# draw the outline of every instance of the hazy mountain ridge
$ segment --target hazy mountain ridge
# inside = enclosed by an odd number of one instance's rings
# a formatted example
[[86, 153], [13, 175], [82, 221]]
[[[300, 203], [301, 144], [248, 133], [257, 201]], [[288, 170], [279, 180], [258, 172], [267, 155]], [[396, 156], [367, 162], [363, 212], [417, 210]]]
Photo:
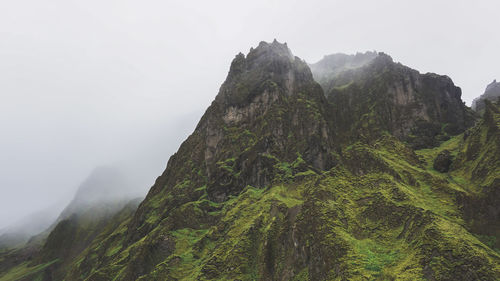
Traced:
[[[95, 168], [82, 183], [71, 201], [59, 214], [44, 218], [44, 228], [37, 228], [29, 233], [20, 237], [13, 233], [15, 241], [3, 240], [7, 245], [1, 254], [0, 265], [1, 272], [12, 266], [22, 265], [29, 261], [35, 264], [50, 264], [46, 270], [52, 278], [58, 279], [57, 270], [52, 270], [55, 265], [52, 261], [70, 260], [76, 256], [94, 240], [97, 234], [101, 233], [106, 228], [118, 223], [125, 217], [131, 216], [143, 198], [131, 179], [124, 172], [121, 168], [110, 166], [101, 166]], [[34, 217], [28, 217], [24, 224], [32, 228], [40, 222], [34, 221]], [[31, 280], [30, 276], [25, 280]]]
[[[407, 142], [413, 147], [418, 149], [435, 146], [440, 142], [463, 131], [474, 124], [476, 117], [465, 105], [461, 99], [461, 89], [455, 86], [449, 77], [431, 73], [421, 74], [418, 71], [393, 61], [391, 57], [383, 53], [379, 54], [358, 67], [340, 71], [332, 75], [326, 80], [320, 82], [331, 105], [338, 123], [342, 127], [340, 130], [347, 133], [347, 137], [373, 138], [380, 131], [388, 131], [401, 140]], [[327, 56], [324, 61], [328, 62]], [[324, 62], [320, 61], [316, 65]]]
[[333, 83], [332, 78], [336, 77], [342, 72], [362, 67], [369, 63], [373, 60], [378, 56], [378, 52], [372, 51], [374, 52], [357, 53], [354, 55], [349, 55], [341, 53], [333, 54], [324, 56], [324, 58], [317, 62], [309, 65], [313, 74], [314, 78], [323, 88], [325, 92], [329, 92], [327, 89], [331, 87], [330, 84]]
[[488, 85], [487, 86], [484, 93], [480, 96], [477, 98], [473, 100], [471, 108], [477, 112], [482, 113], [485, 109], [485, 100], [490, 100], [488, 101], [496, 102], [500, 97], [500, 83], [495, 80], [493, 82]]
[[46, 230], [50, 225], [54, 223], [60, 212], [59, 208], [49, 208], [40, 211], [28, 216], [12, 225], [0, 231], [0, 250], [5, 250], [17, 246], [19, 246], [27, 242], [31, 237], [40, 233]]
[[[394, 62], [385, 54], [367, 54], [371, 58], [325, 75], [326, 84], [317, 84], [308, 65], [293, 55], [286, 45], [262, 42], [246, 55], [240, 54], [233, 60], [227, 78], [211, 106], [206, 111], [195, 130], [170, 159], [166, 168], [137, 209], [127, 208], [104, 221], [90, 221], [99, 226], [74, 232], [70, 222], [60, 222], [37, 258], [25, 267], [27, 278], [81, 280], [492, 280], [500, 278], [500, 257], [497, 243], [500, 239], [498, 213], [494, 208], [498, 197], [499, 105], [488, 103], [487, 115], [473, 128], [475, 117], [461, 101], [460, 91], [448, 77], [431, 74], [423, 74]], [[434, 160], [445, 151], [449, 151], [450, 172], [440, 173], [433, 168]], [[0, 275], [1, 280], [12, 280], [13, 270]], [[90, 239], [67, 239], [74, 236], [67, 233], [78, 233]], [[420, 116], [425, 122], [419, 127], [413, 120]]]

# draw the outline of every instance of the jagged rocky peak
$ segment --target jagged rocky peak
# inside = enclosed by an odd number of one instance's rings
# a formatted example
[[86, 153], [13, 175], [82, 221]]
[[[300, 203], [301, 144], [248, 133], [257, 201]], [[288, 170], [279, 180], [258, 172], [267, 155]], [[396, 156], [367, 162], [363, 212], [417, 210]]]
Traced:
[[275, 90], [281, 94], [287, 95], [291, 95], [296, 92], [301, 83], [313, 81], [312, 74], [306, 63], [297, 57], [294, 57], [286, 43], [280, 43], [275, 40], [271, 43], [261, 42], [256, 48], [252, 48], [246, 57], [241, 52], [236, 56], [232, 63], [226, 80], [222, 86], [218, 95], [216, 98], [216, 102], [224, 103], [225, 105], [241, 107], [250, 102], [258, 95], [264, 93], [267, 88], [268, 92]]
[[479, 97], [473, 100], [472, 105], [472, 109], [476, 111], [477, 112], [482, 113], [485, 109], [485, 100], [489, 100], [495, 102], [500, 98], [500, 82], [497, 82], [495, 78], [495, 80], [487, 86], [484, 93]]
[[500, 87], [500, 83], [497, 82], [495, 78], [492, 83], [491, 83], [486, 87], [486, 91], [490, 91], [495, 89], [499, 87]]
[[274, 59], [278, 57], [292, 61], [295, 59], [291, 51], [288, 47], [286, 42], [284, 43], [280, 43], [275, 39], [270, 43], [263, 41], [260, 42], [257, 48], [251, 48], [251, 49], [248, 55], [248, 60], [253, 60], [257, 63], [264, 61], [262, 60]]
[[[228, 186], [239, 189], [247, 185], [265, 186], [271, 183], [274, 172], [272, 167], [280, 160], [293, 162], [297, 157], [296, 152], [302, 153], [306, 163], [320, 169], [331, 166], [331, 160], [328, 155], [331, 145], [326, 145], [330, 140], [331, 132], [329, 122], [323, 114], [326, 110], [327, 102], [320, 87], [314, 80], [307, 64], [299, 58], [294, 56], [286, 44], [275, 41], [271, 43], [262, 42], [254, 49], [252, 48], [246, 57], [239, 53], [233, 61], [227, 78], [214, 102], [198, 125], [198, 129], [206, 132], [206, 145], [204, 156], [208, 177], [214, 179], [207, 190], [214, 190], [219, 201], [227, 195]], [[251, 143], [246, 146], [242, 143], [235, 147], [235, 134], [227, 134], [231, 131], [246, 131], [247, 136], [251, 136]], [[240, 175], [236, 178], [218, 168], [220, 162], [232, 158], [232, 170]], [[220, 186], [222, 175], [224, 178], [224, 187]], [[296, 147], [299, 142], [296, 138], [302, 140], [301, 147]], [[305, 103], [309, 103], [309, 107], [305, 107]], [[307, 116], [316, 117], [311, 120]]]
[[[280, 161], [293, 162], [300, 154], [305, 166], [309, 165], [317, 169], [323, 169], [331, 166], [333, 162], [329, 153], [332, 148], [333, 136], [330, 124], [330, 118], [326, 118], [328, 104], [320, 86], [314, 80], [307, 64], [299, 58], [294, 56], [287, 45], [275, 41], [271, 43], [262, 42], [246, 55], [238, 54], [232, 62], [229, 73], [218, 94], [199, 122], [194, 133], [185, 141], [176, 154], [170, 160], [165, 172], [152, 189], [151, 194], [159, 192], [166, 186], [174, 186], [187, 177], [194, 187], [206, 185], [209, 198], [215, 201], [222, 201], [232, 194], [236, 194], [248, 185], [259, 187], [269, 186], [276, 174], [275, 167]], [[183, 167], [185, 162], [189, 162], [202, 169], [194, 175], [191, 170], [180, 171], [177, 167]]]

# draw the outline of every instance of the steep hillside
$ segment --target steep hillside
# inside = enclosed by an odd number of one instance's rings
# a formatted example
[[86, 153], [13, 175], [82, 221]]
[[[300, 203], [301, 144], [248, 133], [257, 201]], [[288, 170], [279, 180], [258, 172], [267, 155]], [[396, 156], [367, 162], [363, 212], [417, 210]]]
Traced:
[[[42, 251], [28, 263], [22, 263], [0, 275], [0, 280], [14, 280], [18, 273], [38, 275], [41, 280], [500, 280], [500, 263], [498, 222], [499, 142], [499, 107], [490, 103], [484, 118], [471, 129], [474, 118], [460, 100], [460, 90], [446, 77], [429, 74], [422, 75], [381, 55], [357, 68], [340, 71], [335, 86], [325, 95], [306, 63], [293, 55], [286, 45], [262, 42], [246, 55], [238, 54], [232, 63], [225, 82], [193, 132], [170, 159], [166, 168], [135, 212], [122, 212], [90, 229], [74, 228], [72, 222], [61, 222], [50, 235]], [[415, 129], [415, 116], [422, 116], [421, 131]], [[67, 243], [68, 239], [85, 243]], [[431, 130], [439, 125], [438, 133]]]
[[496, 102], [500, 97], [500, 83], [495, 80], [487, 86], [484, 93], [480, 96], [472, 101], [472, 109], [482, 114], [484, 112], [485, 108], [485, 100], [490, 100], [488, 101]]

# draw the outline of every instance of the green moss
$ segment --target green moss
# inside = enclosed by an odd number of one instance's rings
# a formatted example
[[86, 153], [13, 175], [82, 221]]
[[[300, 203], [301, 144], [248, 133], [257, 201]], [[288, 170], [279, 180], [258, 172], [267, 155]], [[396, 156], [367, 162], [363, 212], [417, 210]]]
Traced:
[[416, 150], [415, 152], [425, 164], [427, 170], [433, 170], [432, 166], [434, 160], [441, 151], [446, 150], [450, 151], [452, 156], [454, 157], [458, 154], [458, 150], [463, 138], [463, 134], [455, 136], [444, 142], [440, 146], [432, 148]]
[[306, 281], [310, 280], [309, 277], [309, 272], [307, 268], [301, 270], [298, 274], [294, 276], [293, 281]]
[[398, 248], [394, 249], [393, 245], [386, 245], [378, 244], [368, 238], [363, 240], [350, 240], [353, 242], [355, 251], [360, 257], [357, 262], [361, 263], [364, 269], [368, 271], [373, 271], [375, 276], [382, 272], [382, 269], [394, 265], [395, 262], [400, 259], [401, 254]]
[[303, 159], [301, 154], [298, 152], [297, 151], [297, 156], [296, 160], [290, 165], [294, 168], [298, 168], [304, 165], [306, 165], [306, 163], [304, 159]]
[[290, 164], [286, 162], [279, 162], [274, 166], [277, 172], [275, 179], [278, 182], [289, 182], [291, 181], [293, 177], [292, 172], [292, 168]]

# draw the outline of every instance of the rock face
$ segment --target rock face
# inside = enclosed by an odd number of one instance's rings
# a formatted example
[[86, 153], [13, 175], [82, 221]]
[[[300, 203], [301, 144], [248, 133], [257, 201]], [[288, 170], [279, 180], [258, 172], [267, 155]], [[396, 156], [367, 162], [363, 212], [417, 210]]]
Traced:
[[484, 112], [485, 108], [485, 100], [490, 100], [488, 101], [496, 102], [500, 97], [500, 83], [495, 80], [487, 86], [485, 92], [479, 97], [473, 100], [472, 105], [472, 109], [482, 114]]
[[452, 163], [452, 156], [449, 150], [442, 150], [437, 156], [434, 161], [433, 166], [434, 169], [442, 173], [447, 173]]
[[[498, 172], [480, 163], [495, 161], [497, 135], [493, 128], [498, 121], [493, 107], [479, 124], [462, 135], [452, 136], [467, 128], [470, 116], [460, 99], [460, 91], [447, 77], [430, 74], [424, 75], [394, 62], [386, 55], [367, 54], [335, 60], [322, 66], [326, 76], [335, 74], [331, 84], [318, 85], [307, 63], [292, 55], [286, 44], [262, 42], [246, 55], [238, 54], [232, 63], [226, 81], [193, 132], [170, 159], [165, 170], [133, 214], [123, 211], [96, 224], [83, 220], [64, 220], [49, 236], [42, 250], [27, 267], [38, 280], [272, 280], [494, 280], [500, 279], [500, 256], [495, 245], [487, 242], [500, 237], [492, 221], [497, 216], [496, 199], [488, 201], [481, 194], [497, 195], [496, 191], [480, 188], [498, 182]], [[433, 161], [445, 150], [456, 156], [446, 174], [435, 173]], [[415, 141], [423, 139], [431, 149], [415, 150]], [[481, 208], [481, 219], [468, 216], [475, 208]], [[7, 273], [10, 279], [21, 271], [15, 267]], [[479, 222], [483, 232], [474, 231], [474, 222]], [[452, 138], [443, 143], [444, 136]]]
[[[387, 131], [402, 140], [408, 142], [413, 148], [420, 148], [436, 146], [441, 141], [462, 132], [467, 128], [473, 125], [475, 117], [462, 102], [460, 88], [455, 86], [449, 77], [430, 73], [422, 74], [415, 70], [394, 62], [387, 54], [379, 53], [376, 57], [359, 67], [338, 72], [322, 82], [322, 86], [333, 107], [333, 111], [341, 131], [346, 132], [349, 137], [359, 137], [363, 138], [377, 136], [376, 132]], [[321, 61], [314, 65], [319, 65], [325, 63]]]
[[[206, 131], [208, 137], [204, 154], [207, 173], [210, 183], [209, 190], [221, 190], [217, 185], [238, 186], [243, 187], [248, 185], [262, 187], [270, 184], [274, 175], [272, 167], [278, 163], [265, 155], [273, 155], [281, 160], [294, 161], [300, 153], [306, 163], [318, 169], [324, 170], [335, 164], [330, 154], [335, 140], [327, 113], [327, 103], [318, 84], [314, 80], [306, 63], [293, 55], [286, 45], [275, 41], [270, 44], [261, 42], [257, 48], [250, 51], [246, 58], [240, 53], [234, 60], [227, 78], [209, 111], [220, 112], [220, 115], [206, 115], [196, 129]], [[235, 142], [234, 137], [226, 131], [246, 131], [255, 136], [266, 136], [251, 147], [239, 147], [235, 150], [225, 151], [230, 142]], [[234, 158], [234, 169], [241, 172], [240, 183], [236, 178], [229, 182], [220, 179], [221, 174], [217, 162]], [[229, 194], [214, 194], [222, 199]]]

